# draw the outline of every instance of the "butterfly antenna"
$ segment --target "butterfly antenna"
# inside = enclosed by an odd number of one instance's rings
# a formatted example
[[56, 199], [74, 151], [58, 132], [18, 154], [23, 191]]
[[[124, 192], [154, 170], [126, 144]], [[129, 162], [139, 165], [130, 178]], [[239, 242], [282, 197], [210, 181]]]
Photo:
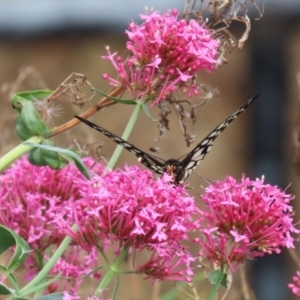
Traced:
[[203, 176], [202, 175], [197, 173], [194, 171], [192, 173], [199, 177], [203, 180], [209, 184], [213, 184], [213, 182], [207, 178]]
[[154, 158], [163, 162], [167, 161], [163, 159], [154, 155], [151, 153], [152, 154], [147, 153], [148, 155]]

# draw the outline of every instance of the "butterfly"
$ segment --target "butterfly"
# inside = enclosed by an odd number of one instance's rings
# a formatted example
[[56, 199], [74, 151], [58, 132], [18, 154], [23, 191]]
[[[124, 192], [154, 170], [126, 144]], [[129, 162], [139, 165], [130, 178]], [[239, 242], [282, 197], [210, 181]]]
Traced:
[[175, 184], [179, 184], [185, 181], [192, 172], [211, 149], [214, 141], [227, 127], [235, 119], [250, 106], [259, 95], [257, 95], [250, 99], [221, 123], [201, 141], [187, 154], [183, 160], [174, 159], [170, 159], [163, 162], [159, 161], [153, 156], [144, 152], [128, 142], [103, 128], [83, 118], [76, 116], [75, 117], [90, 127], [100, 132], [130, 152], [137, 156], [141, 163], [156, 173], [161, 175], [166, 172], [172, 176]]

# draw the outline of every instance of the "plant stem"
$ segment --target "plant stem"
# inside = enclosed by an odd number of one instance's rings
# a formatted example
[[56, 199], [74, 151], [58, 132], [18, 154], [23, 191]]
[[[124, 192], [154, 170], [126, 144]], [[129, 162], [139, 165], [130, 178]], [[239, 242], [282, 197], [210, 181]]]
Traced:
[[220, 271], [222, 272], [222, 276], [219, 276], [217, 281], [216, 283], [212, 285], [212, 290], [211, 288], [210, 294], [208, 298], [208, 300], [216, 300], [217, 294], [223, 280], [225, 275], [223, 266]]
[[[62, 255], [70, 243], [72, 239], [68, 236], [66, 236], [51, 258], [45, 265], [35, 278], [24, 287], [20, 290], [20, 294], [18, 295], [25, 295], [27, 294], [27, 290], [31, 289], [32, 292], [32, 287], [33, 287], [42, 281], [48, 274], [54, 265]], [[72, 228], [74, 231], [77, 230], [77, 226], [75, 224]]]
[[[127, 140], [137, 120], [139, 114], [142, 108], [142, 103], [138, 101], [137, 102], [127, 125], [122, 136], [122, 139]], [[123, 147], [119, 145], [118, 145], [113, 154], [107, 165], [107, 169], [113, 169], [123, 149]]]
[[[27, 146], [22, 143], [23, 144], [21, 144], [14, 148], [10, 151], [0, 158], [0, 172], [1, 172], [6, 168], [14, 161], [25, 153], [31, 150], [32, 148], [31, 146]], [[42, 142], [44, 139], [44, 137], [40, 136], [34, 136], [29, 139], [25, 142], [35, 143], [37, 144]]]
[[125, 259], [127, 255], [130, 248], [131, 247], [124, 247], [120, 255], [119, 256], [111, 266], [110, 264], [110, 268], [109, 270], [105, 275], [96, 290], [95, 293], [96, 296], [100, 296], [107, 287], [110, 282], [115, 275], [118, 274], [119, 268], [121, 264]]

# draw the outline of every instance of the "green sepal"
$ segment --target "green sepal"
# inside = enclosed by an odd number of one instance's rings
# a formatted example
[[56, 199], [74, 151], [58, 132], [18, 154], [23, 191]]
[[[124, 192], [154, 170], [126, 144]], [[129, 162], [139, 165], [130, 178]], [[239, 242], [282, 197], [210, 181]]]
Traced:
[[15, 246], [14, 253], [10, 261], [8, 266], [6, 268], [6, 273], [8, 274], [10, 273], [19, 267], [26, 259], [31, 251], [27, 242], [18, 235], [12, 230], [2, 225], [0, 225], [0, 241], [1, 239], [0, 248], [0, 254], [7, 250], [8, 249], [12, 246]]
[[[46, 150], [53, 151], [59, 153], [61, 158], [67, 159], [70, 161], [74, 162], [77, 167], [82, 174], [88, 179], [91, 179], [91, 174], [90, 176], [89, 170], [85, 165], [82, 160], [73, 150], [65, 149], [48, 145], [40, 144], [35, 144], [26, 142], [22, 144], [33, 147], [35, 147]], [[62, 159], [60, 163], [65, 163]], [[60, 165], [61, 167], [64, 165]]]
[[130, 99], [122, 99], [114, 97], [112, 97], [99, 90], [95, 88], [91, 89], [102, 95], [103, 96], [104, 96], [113, 101], [116, 102], [128, 105], [136, 105], [137, 103], [137, 101]]

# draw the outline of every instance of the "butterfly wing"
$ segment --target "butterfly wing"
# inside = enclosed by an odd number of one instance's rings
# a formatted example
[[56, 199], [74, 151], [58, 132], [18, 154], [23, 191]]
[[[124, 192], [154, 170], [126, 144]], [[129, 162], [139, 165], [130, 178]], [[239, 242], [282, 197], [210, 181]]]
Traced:
[[237, 110], [227, 118], [212, 131], [184, 158], [181, 163], [181, 167], [184, 172], [180, 176], [182, 177], [177, 179], [179, 181], [184, 181], [196, 167], [197, 167], [201, 160], [203, 160], [205, 156], [211, 149], [212, 145], [214, 141], [227, 127], [230, 123], [234, 120], [243, 112], [248, 108], [259, 95], [257, 95], [249, 100]]
[[120, 145], [125, 149], [134, 154], [141, 162], [143, 164], [148, 168], [152, 170], [156, 173], [159, 174], [163, 174], [164, 172], [164, 164], [160, 162], [148, 154], [135, 147], [135, 146], [103, 128], [85, 119], [78, 116], [74, 116], [76, 118], [90, 127], [100, 132], [104, 135], [111, 139], [119, 145]]

